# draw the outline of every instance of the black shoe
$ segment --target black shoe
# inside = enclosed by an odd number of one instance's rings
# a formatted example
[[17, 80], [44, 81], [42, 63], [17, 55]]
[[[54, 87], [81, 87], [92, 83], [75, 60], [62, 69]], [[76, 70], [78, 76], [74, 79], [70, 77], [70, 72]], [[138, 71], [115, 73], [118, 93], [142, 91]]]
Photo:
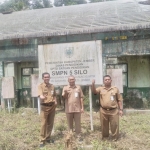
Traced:
[[44, 147], [44, 144], [40, 144], [39, 147], [42, 148]]
[[54, 140], [52, 139], [50, 140], [45, 141], [48, 143], [54, 143]]
[[79, 142], [83, 142], [83, 138], [81, 136], [77, 136], [77, 141]]

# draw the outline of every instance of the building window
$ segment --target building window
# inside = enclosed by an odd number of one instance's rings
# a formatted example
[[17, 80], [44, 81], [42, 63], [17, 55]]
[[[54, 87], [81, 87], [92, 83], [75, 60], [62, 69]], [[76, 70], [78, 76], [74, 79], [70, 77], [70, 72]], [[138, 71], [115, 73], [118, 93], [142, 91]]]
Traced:
[[39, 69], [37, 68], [22, 68], [22, 87], [25, 88], [31, 88], [31, 74], [40, 74], [38, 73]]

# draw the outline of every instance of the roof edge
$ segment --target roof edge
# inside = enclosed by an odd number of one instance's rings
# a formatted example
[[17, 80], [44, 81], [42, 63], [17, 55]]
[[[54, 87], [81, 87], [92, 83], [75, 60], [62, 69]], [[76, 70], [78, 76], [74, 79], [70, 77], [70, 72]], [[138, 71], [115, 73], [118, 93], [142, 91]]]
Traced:
[[6, 36], [3, 36], [1, 33], [0, 40], [14, 39], [19, 38], [30, 38], [47, 37], [62, 36], [66, 35], [83, 34], [97, 33], [104, 32], [121, 31], [130, 30], [145, 29], [149, 29], [150, 27], [150, 23], [148, 22], [149, 23], [135, 24], [129, 24], [131, 25], [127, 24], [118, 26], [108, 26], [100, 27], [94, 28], [96, 27], [84, 28], [76, 30], [70, 30], [60, 31], [62, 30], [58, 31], [41, 31], [37, 33], [33, 32], [23, 34], [19, 33], [14, 34]]

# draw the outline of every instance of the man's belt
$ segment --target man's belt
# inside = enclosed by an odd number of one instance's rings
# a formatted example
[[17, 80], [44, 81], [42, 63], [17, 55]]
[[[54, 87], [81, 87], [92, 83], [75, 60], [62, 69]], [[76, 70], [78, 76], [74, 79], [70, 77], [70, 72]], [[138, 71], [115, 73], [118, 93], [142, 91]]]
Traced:
[[42, 106], [50, 106], [54, 105], [54, 102], [51, 102], [47, 103], [41, 103]]
[[100, 107], [104, 109], [105, 110], [109, 110], [107, 111], [115, 109], [118, 107], [114, 108], [103, 108], [102, 106]]

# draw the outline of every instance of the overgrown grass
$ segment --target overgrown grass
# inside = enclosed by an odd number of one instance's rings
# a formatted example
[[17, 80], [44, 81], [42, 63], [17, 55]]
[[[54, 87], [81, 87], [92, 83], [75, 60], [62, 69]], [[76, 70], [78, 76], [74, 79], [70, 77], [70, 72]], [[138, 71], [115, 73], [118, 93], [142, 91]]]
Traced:
[[[95, 150], [150, 150], [150, 114], [144, 114], [136, 113], [124, 116], [120, 120], [120, 137], [118, 141], [114, 142], [110, 140], [101, 141], [101, 131], [99, 117], [99, 113], [93, 113], [93, 117], [94, 131], [90, 131], [90, 117], [89, 112], [85, 112], [82, 116], [82, 132], [83, 142], [79, 144], [77, 150], [84, 150], [88, 149]], [[1, 111], [0, 114], [0, 150], [38, 150], [39, 142], [40, 122], [40, 118], [37, 112], [30, 109], [20, 108], [18, 112], [10, 113]], [[55, 118], [54, 132], [52, 136], [55, 142], [54, 144], [47, 144], [42, 150], [65, 150], [64, 138], [67, 131], [67, 126], [66, 117], [64, 111], [57, 111]]]

